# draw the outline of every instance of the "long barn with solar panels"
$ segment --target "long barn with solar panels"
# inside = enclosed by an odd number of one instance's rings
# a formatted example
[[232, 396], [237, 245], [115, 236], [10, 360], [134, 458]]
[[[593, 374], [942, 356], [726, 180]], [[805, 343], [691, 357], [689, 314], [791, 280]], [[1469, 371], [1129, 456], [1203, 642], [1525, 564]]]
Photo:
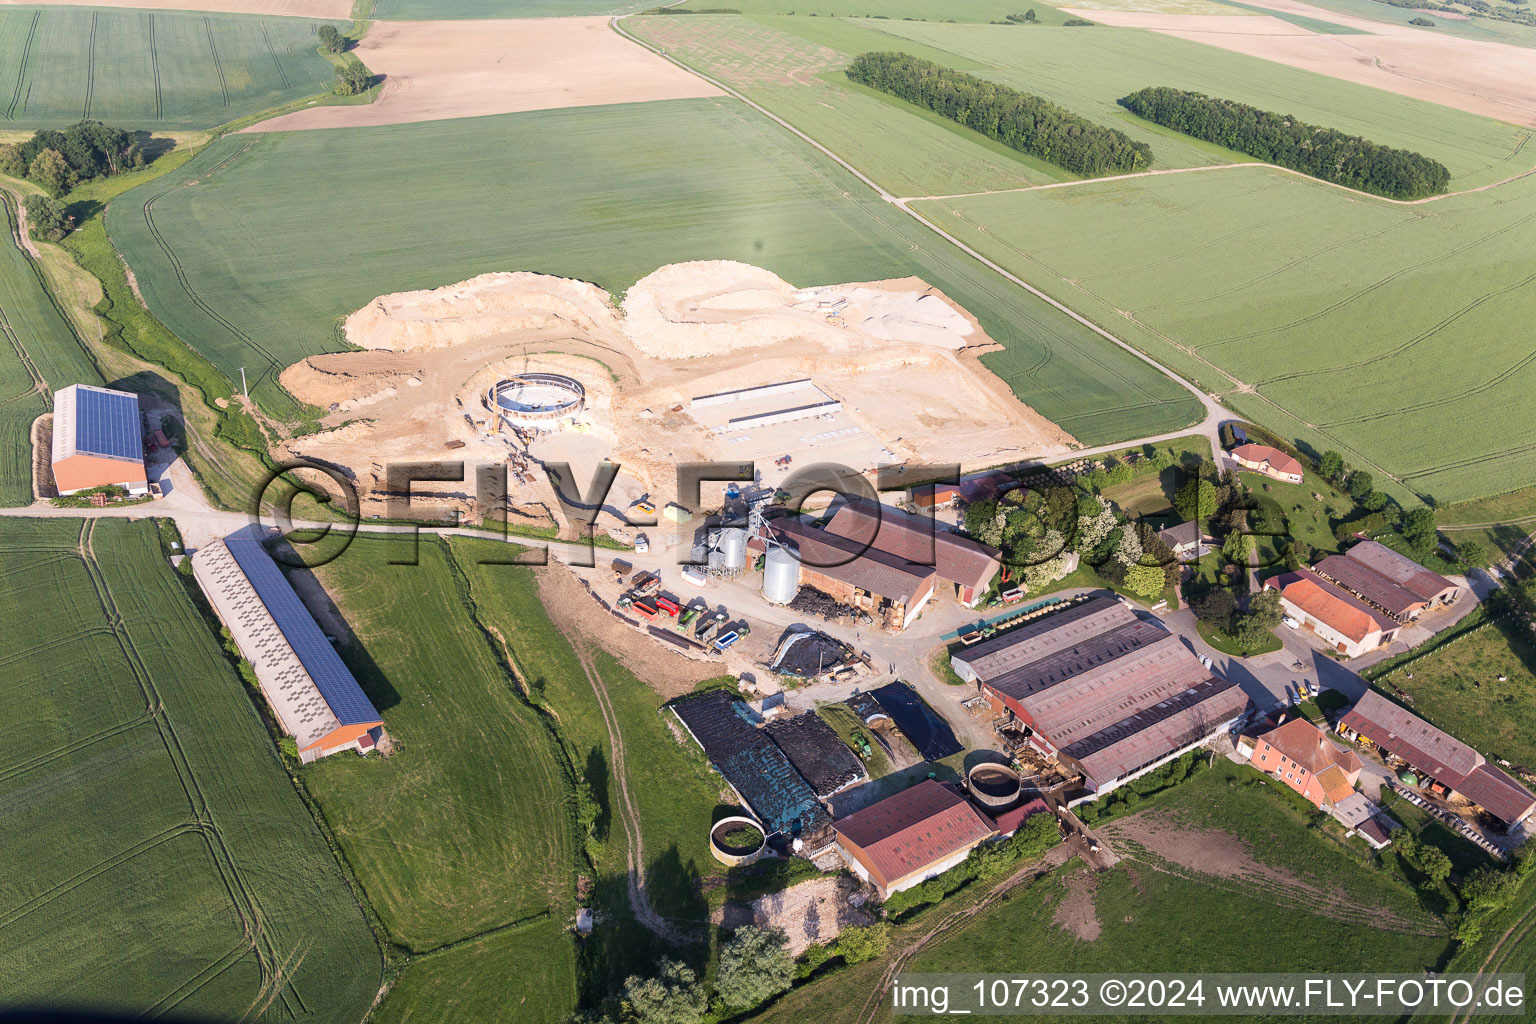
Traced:
[[349, 749], [367, 754], [382, 735], [382, 719], [250, 526], [200, 549], [191, 559], [198, 581], [253, 668], [263, 693], [285, 732], [294, 738], [303, 762]]
[[149, 491], [144, 459], [143, 436], [137, 395], [89, 385], [75, 384], [55, 392], [51, 459], [54, 478], [58, 493], [65, 495], [104, 486], [122, 486], [129, 494], [143, 495]]

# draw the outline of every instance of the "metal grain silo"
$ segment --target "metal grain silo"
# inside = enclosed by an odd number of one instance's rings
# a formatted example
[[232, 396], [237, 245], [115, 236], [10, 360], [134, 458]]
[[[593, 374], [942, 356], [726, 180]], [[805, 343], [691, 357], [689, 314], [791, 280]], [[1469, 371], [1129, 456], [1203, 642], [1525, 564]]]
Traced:
[[747, 543], [747, 530], [739, 527], [730, 527], [720, 531], [718, 543], [721, 566], [725, 571], [741, 571], [745, 566]]
[[763, 580], [763, 598], [770, 603], [784, 605], [792, 601], [799, 591], [800, 561], [793, 550], [778, 544], [772, 544], [766, 552]]

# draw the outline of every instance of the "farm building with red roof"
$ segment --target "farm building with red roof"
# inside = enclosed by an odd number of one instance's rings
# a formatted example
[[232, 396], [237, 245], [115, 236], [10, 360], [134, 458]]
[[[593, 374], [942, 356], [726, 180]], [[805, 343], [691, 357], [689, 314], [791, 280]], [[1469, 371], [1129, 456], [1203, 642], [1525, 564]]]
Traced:
[[1399, 758], [1427, 777], [1426, 782], [1435, 781], [1472, 802], [1513, 829], [1536, 811], [1536, 796], [1503, 770], [1487, 762], [1481, 754], [1373, 690], [1368, 690], [1340, 721], [1338, 730], [1347, 737], [1362, 739]]
[[826, 528], [829, 532], [870, 546], [875, 550], [895, 556], [912, 565], [932, 568], [938, 578], [954, 585], [956, 599], [967, 607], [974, 607], [985, 594], [1000, 569], [1000, 552], [941, 528], [930, 518], [912, 515], [896, 508], [864, 502], [846, 504], [836, 512]]
[[1389, 643], [1397, 636], [1401, 623], [1386, 612], [1336, 585], [1314, 570], [1283, 573], [1266, 581], [1263, 587], [1279, 591], [1283, 610], [1297, 621], [1301, 627], [1314, 633], [1340, 654], [1352, 659]]
[[876, 887], [882, 899], [923, 882], [963, 862], [976, 846], [998, 834], [993, 824], [956, 791], [931, 778], [835, 822], [837, 849], [854, 873]]

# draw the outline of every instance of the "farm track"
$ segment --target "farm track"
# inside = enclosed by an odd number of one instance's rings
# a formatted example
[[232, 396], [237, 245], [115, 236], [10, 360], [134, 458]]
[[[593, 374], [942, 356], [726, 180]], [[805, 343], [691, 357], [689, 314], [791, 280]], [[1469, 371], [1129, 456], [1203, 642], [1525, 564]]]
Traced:
[[148, 28], [147, 32], [151, 62], [155, 101], [155, 117], [157, 121], [163, 119], [163, 109], [161, 79], [158, 63], [158, 55], [154, 31], [154, 17], [152, 13], [148, 15]]
[[[130, 633], [94, 550], [93, 539], [98, 519], [83, 520], [78, 549], [104, 614], [148, 707], [160, 709], [152, 718], [190, 808], [193, 822], [200, 826], [211, 859], [237, 917], [248, 949], [254, 953], [263, 986], [270, 983], [278, 957], [270, 936], [266, 933], [264, 916], [259, 900], [245, 879], [213, 817], [209, 803], [195, 774], [139, 649]], [[281, 997], [289, 1013], [297, 1016], [285, 990]], [[174, 1008], [174, 1003], [167, 1005], [166, 1010]]]
[[[1536, 901], [1503, 933], [1475, 974], [1479, 978], [1490, 973], [1497, 973], [1504, 963], [1519, 945], [1536, 926]], [[1473, 1018], [1473, 1011], [1469, 1010], [1463, 1013], [1453, 1015], [1451, 1019], [1452, 1024], [1470, 1024]]]
[[42, 12], [40, 11], [34, 14], [23, 48], [17, 72], [17, 77], [12, 98], [5, 112], [7, 119], [15, 119], [17, 107], [22, 97], [24, 83], [26, 82], [31, 48], [34, 40], [39, 20]]
[[1234, 163], [1180, 168], [1168, 168], [1006, 189], [975, 192], [896, 198], [897, 203], [958, 199], [1076, 187], [1167, 175], [1210, 172], [1250, 168], [1266, 168], [1365, 198], [1400, 206], [1417, 206], [1492, 190], [1536, 174], [1536, 167], [1498, 181], [1475, 187], [1412, 200], [1394, 199], [1322, 179], [1275, 164], [1259, 161], [1246, 161]]
[[280, 77], [285, 88], [290, 88], [290, 82], [273, 46], [264, 21], [259, 23], [267, 50]]
[[212, 30], [211, 19], [204, 17], [204, 24], [208, 40], [211, 55], [220, 85], [224, 107], [228, 107], [230, 103], [227, 83], [219, 57]]
[[1064, 843], [1050, 850], [1042, 860], [1021, 869], [995, 885], [984, 895], [969, 905], [952, 912], [933, 928], [919, 936], [907, 945], [891, 960], [874, 985], [855, 1019], [861, 1024], [872, 1024], [884, 1003], [885, 995], [894, 979], [914, 957], [935, 940], [960, 927], [1005, 896], [1019, 885], [1037, 880], [1067, 861], [1073, 848]]
[[619, 816], [626, 834], [627, 883], [631, 908], [637, 920], [649, 930], [664, 940], [679, 945], [688, 944], [689, 937], [665, 919], [656, 911], [645, 890], [644, 875], [644, 848], [639, 816], [630, 791], [623, 735], [604, 683], [582, 642], [571, 637], [573, 650], [592, 689], [609, 735], [612, 770], [620, 797]]
[[99, 15], [93, 11], [91, 17], [89, 39], [87, 50], [85, 96], [82, 115], [82, 119], [88, 119], [90, 115], [94, 89], [94, 75], [95, 53]]

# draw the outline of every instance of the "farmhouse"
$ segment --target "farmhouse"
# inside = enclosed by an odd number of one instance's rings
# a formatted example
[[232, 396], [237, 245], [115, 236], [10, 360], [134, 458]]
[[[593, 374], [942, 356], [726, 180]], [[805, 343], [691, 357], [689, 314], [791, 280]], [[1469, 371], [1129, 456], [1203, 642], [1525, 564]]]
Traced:
[[[934, 595], [938, 577], [933, 567], [910, 564], [905, 559], [793, 518], [773, 520], [763, 528], [781, 544], [792, 547], [798, 557], [798, 582], [830, 596], [840, 603], [866, 611], [885, 628], [896, 632], [906, 628]], [[753, 546], [761, 548], [765, 538], [759, 538]]]
[[348, 749], [367, 754], [383, 735], [381, 717], [265, 549], [251, 526], [198, 550], [192, 559], [196, 578], [254, 671], [261, 690], [285, 733], [295, 740], [301, 761], [307, 762]]
[[1202, 553], [1202, 546], [1209, 540], [1200, 528], [1200, 524], [1194, 519], [1158, 530], [1155, 536], [1171, 549], [1175, 556], [1181, 559], [1187, 558], [1197, 560]]
[[836, 822], [836, 849], [856, 875], [875, 886], [882, 899], [914, 886], [963, 862], [975, 847], [997, 834], [995, 826], [956, 791], [930, 778]]
[[1299, 717], [1256, 730], [1242, 738], [1238, 750], [1250, 749], [1249, 761], [1252, 766], [1284, 783], [1320, 809], [1340, 804], [1354, 793], [1364, 763], [1354, 752], [1336, 747], [1322, 731], [1305, 719]]
[[826, 527], [828, 531], [853, 540], [870, 544], [875, 550], [896, 556], [913, 566], [932, 567], [940, 579], [952, 585], [957, 600], [967, 607], [975, 607], [987, 591], [1000, 569], [1000, 555], [997, 550], [937, 527], [932, 519], [913, 515], [892, 507], [864, 502], [852, 502], [839, 509]]
[[1248, 711], [1248, 699], [1234, 682], [1215, 676], [1157, 621], [1140, 618], [1118, 598], [1096, 597], [1026, 624], [952, 655], [951, 663], [960, 677], [975, 681], [997, 717], [993, 729], [1082, 774], [1090, 793], [1104, 793], [1225, 731]]
[[143, 434], [137, 395], [90, 385], [75, 384], [54, 392], [51, 460], [54, 478], [59, 494], [66, 495], [89, 489], [112, 485], [123, 487], [129, 494], [142, 495], [150, 492], [144, 461]]
[[1279, 590], [1282, 608], [1304, 628], [1314, 633], [1340, 654], [1350, 658], [1357, 657], [1391, 642], [1396, 638], [1401, 623], [1386, 612], [1336, 585], [1311, 569], [1284, 573], [1265, 581], [1264, 588]]
[[1507, 831], [1515, 831], [1536, 809], [1536, 796], [1512, 777], [1487, 761], [1481, 754], [1393, 702], [1375, 690], [1368, 690], [1340, 721], [1339, 732], [1348, 738], [1361, 740], [1403, 760], [1425, 776], [1426, 785], [1437, 782], [1503, 822]]
[[1303, 467], [1297, 459], [1276, 448], [1252, 443], [1247, 443], [1232, 449], [1229, 454], [1239, 466], [1278, 480], [1300, 484], [1303, 480]]

